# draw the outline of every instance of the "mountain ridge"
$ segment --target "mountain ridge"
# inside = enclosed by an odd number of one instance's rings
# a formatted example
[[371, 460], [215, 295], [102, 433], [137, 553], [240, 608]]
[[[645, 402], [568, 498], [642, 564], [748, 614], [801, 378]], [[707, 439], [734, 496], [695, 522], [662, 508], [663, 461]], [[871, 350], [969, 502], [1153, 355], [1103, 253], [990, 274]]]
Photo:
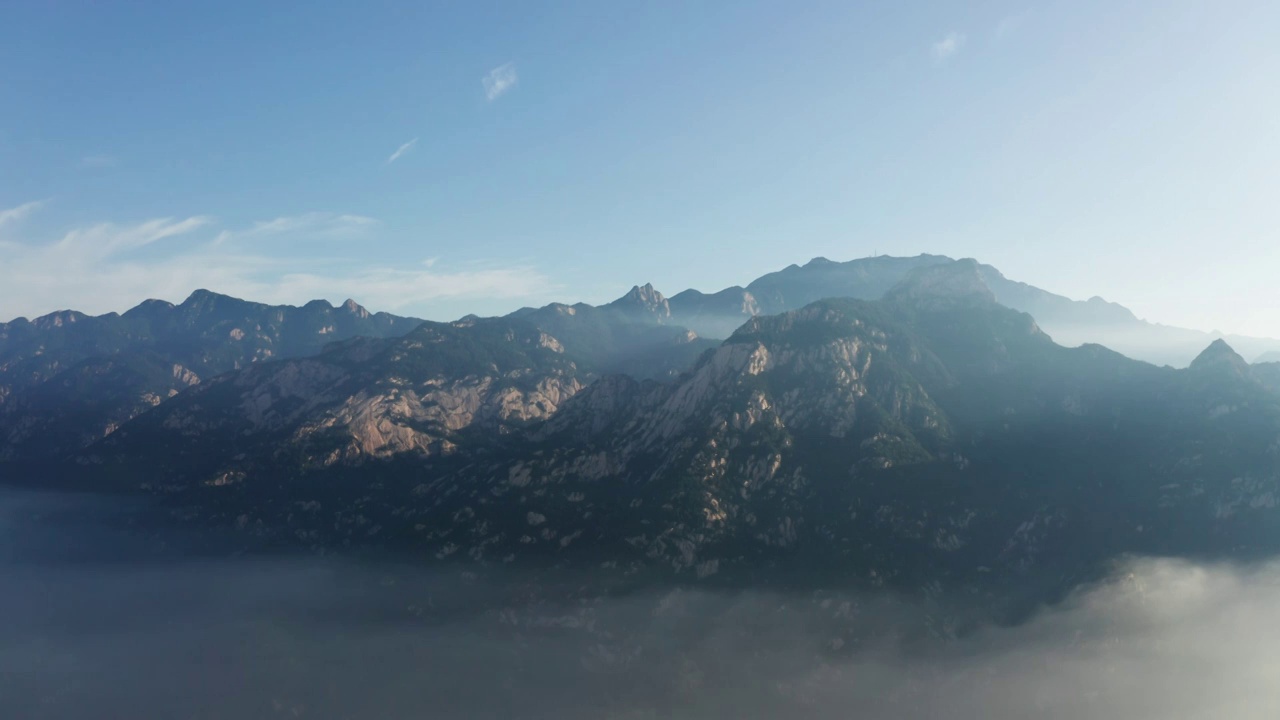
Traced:
[[149, 299], [125, 312], [91, 316], [72, 311], [57, 311], [29, 321], [22, 317], [0, 326], [0, 458], [23, 454], [54, 454], [83, 445], [114, 430], [117, 426], [203, 380], [262, 360], [315, 354], [331, 341], [362, 335], [385, 336], [405, 333], [421, 321], [382, 313], [372, 314], [353, 302], [336, 309], [324, 300], [299, 306], [271, 306], [199, 289], [178, 304]]
[[[1250, 376], [1152, 366], [1097, 346], [1060, 347], [1032, 316], [997, 304], [973, 262], [918, 268], [880, 300], [830, 299], [775, 315], [756, 316], [678, 375], [646, 380], [616, 374], [589, 379], [568, 355], [568, 347], [527, 316], [425, 325], [404, 339], [346, 341], [320, 357], [253, 366], [185, 393], [89, 448], [86, 467], [147, 484], [201, 517], [307, 538], [308, 543], [400, 543], [430, 558], [479, 564], [612, 562], [622, 573], [660, 571], [695, 580], [758, 573], [837, 572], [909, 589], [940, 582], [958, 587], [1082, 577], [1123, 552], [1208, 553], [1280, 547], [1271, 519], [1280, 503], [1280, 463], [1273, 441], [1280, 433], [1280, 397]], [[576, 318], [588, 312], [549, 305], [545, 312]], [[1211, 358], [1235, 356], [1224, 343], [1205, 350]], [[336, 520], [298, 508], [337, 508]]]
[[[801, 288], [811, 295], [841, 287], [851, 267], [865, 297], [820, 298], [797, 308], [765, 315], [746, 288], [731, 289], [714, 303], [750, 315], [722, 341], [712, 341], [681, 325], [683, 312], [705, 312], [708, 295], [669, 299], [648, 284], [605, 306], [551, 304], [502, 317], [419, 324], [405, 335], [336, 339], [312, 355], [251, 360], [207, 378], [165, 355], [138, 351], [90, 355], [2, 402], [6, 413], [32, 408], [54, 412], [10, 415], [5, 451], [23, 448], [13, 437], [48, 438], [56, 452], [19, 458], [43, 478], [75, 477], [87, 485], [154, 494], [186, 522], [217, 524], [316, 549], [376, 546], [445, 562], [605, 565], [625, 577], [655, 573], [689, 579], [844, 577], [916, 591], [941, 584], [973, 593], [1032, 587], [1058, 592], [1125, 553], [1231, 556], [1280, 550], [1280, 369], [1280, 365], [1250, 365], [1224, 341], [1209, 343], [1188, 368], [1157, 367], [1094, 344], [1064, 348], [1032, 314], [1003, 305], [991, 273], [979, 262], [927, 256], [904, 262], [891, 258], [851, 266], [820, 259], [764, 284], [774, 303], [788, 303], [789, 284], [813, 270], [829, 282]], [[203, 326], [224, 363], [258, 330], [218, 309], [256, 307], [202, 292], [187, 305], [212, 318]], [[96, 397], [109, 408], [138, 400], [110, 394], [114, 387], [155, 397], [109, 430], [66, 438], [48, 428], [75, 427]], [[68, 315], [46, 332], [61, 344], [94, 323]], [[296, 311], [359, 318], [359, 310], [319, 301]], [[172, 318], [177, 306], [152, 303], [135, 315]], [[84, 343], [121, 343], [121, 335], [89, 335]], [[318, 343], [315, 323], [300, 326]], [[183, 314], [164, 327], [185, 328]]]
[[[981, 275], [1000, 303], [1032, 315], [1048, 333], [1065, 345], [1100, 344], [1153, 364], [1186, 367], [1205, 346], [1221, 336], [1246, 355], [1265, 361], [1271, 353], [1280, 353], [1280, 339], [1232, 335], [1181, 328], [1140, 319], [1124, 306], [1096, 296], [1082, 302], [1009, 279], [992, 266], [978, 263]], [[770, 314], [797, 308], [814, 301], [830, 297], [877, 299], [915, 268], [959, 262], [947, 256], [923, 254], [915, 257], [878, 256], [839, 262], [817, 257], [802, 266], [795, 264], [757, 279], [742, 289], [757, 306], [753, 312], [734, 310], [731, 303], [714, 315], [683, 315], [673, 308], [673, 320], [711, 337], [754, 313]], [[686, 290], [688, 305], [713, 295]]]
[[[298, 306], [269, 306], [198, 288], [179, 304], [149, 299], [121, 314], [90, 316], [69, 309], [0, 325], [0, 436], [9, 439], [0, 454], [47, 453], [80, 446], [114, 430], [123, 422], [208, 377], [274, 357], [299, 357], [317, 354], [329, 340], [358, 336], [388, 337], [400, 335], [421, 321], [368, 311], [350, 298], [337, 306], [321, 299]], [[1077, 302], [1004, 277], [996, 268], [973, 261], [925, 254], [908, 259], [884, 256], [841, 262], [818, 258], [709, 295], [690, 289], [668, 298], [649, 283], [634, 286], [627, 294], [601, 306], [558, 304], [518, 310], [507, 317], [524, 318], [566, 342], [587, 379], [618, 372], [644, 377], [672, 377], [717, 344], [713, 338], [727, 338], [752, 317], [792, 309], [829, 296], [879, 300], [913, 273], [958, 265], [965, 267], [969, 290], [1031, 314], [1039, 325], [1064, 344], [1100, 342], [1125, 354], [1157, 362], [1169, 358], [1164, 350], [1148, 356], [1125, 345], [1135, 338], [1172, 333], [1187, 355], [1173, 364], [1186, 366], [1211, 339], [1211, 335], [1145, 323], [1121, 306], [1096, 298]], [[1247, 352], [1257, 355], [1268, 341], [1245, 339]], [[104, 402], [85, 408], [82, 398], [96, 394]], [[30, 389], [66, 374], [56, 383], [38, 391]], [[302, 335], [271, 324], [302, 327]], [[21, 402], [9, 400], [29, 389], [31, 395]], [[214, 337], [215, 326], [227, 335]], [[26, 341], [27, 351], [13, 351]]]
[[[879, 298], [914, 268], [958, 262], [946, 256], [924, 254], [913, 257], [878, 256], [839, 262], [820, 257], [761, 276], [745, 286], [734, 286], [710, 294], [690, 288], [668, 298], [648, 283], [634, 286], [628, 293], [600, 307], [622, 311], [631, 307], [633, 319], [688, 328], [704, 338], [724, 338], [753, 315], [781, 313], [827, 297]], [[981, 275], [1000, 303], [1031, 314], [1043, 328], [1065, 345], [1101, 344], [1146, 362], [1184, 367], [1210, 342], [1223, 337], [1245, 355], [1260, 363], [1280, 357], [1280, 339], [1231, 335], [1187, 329], [1140, 319], [1123, 306], [1096, 296], [1080, 302], [1007, 278], [993, 266], [978, 263]], [[88, 320], [125, 317], [166, 301], [148, 300], [120, 315], [89, 316], [73, 310], [56, 311], [30, 321], [23, 317], [0, 325], [0, 340], [15, 327], [26, 323], [46, 328], [74, 325]], [[204, 295], [227, 298], [206, 290], [196, 290], [183, 303], [192, 303]], [[350, 298], [338, 307], [368, 313]], [[537, 310], [525, 308], [510, 315]], [[594, 307], [581, 303], [569, 307]], [[380, 312], [372, 316], [395, 317]]]

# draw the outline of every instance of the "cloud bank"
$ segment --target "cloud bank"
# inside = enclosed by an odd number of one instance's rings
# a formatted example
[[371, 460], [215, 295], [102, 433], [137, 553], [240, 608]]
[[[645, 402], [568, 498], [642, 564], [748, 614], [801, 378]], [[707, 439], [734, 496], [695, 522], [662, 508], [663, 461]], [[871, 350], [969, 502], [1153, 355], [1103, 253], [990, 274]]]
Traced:
[[[582, 578], [490, 570], [475, 577], [453, 570], [305, 558], [193, 560], [177, 534], [166, 535], [167, 554], [94, 518], [84, 495], [66, 499], [0, 494], [0, 704], [14, 717], [67, 718], [92, 717], [513, 718], [733, 718], [1018, 720], [1099, 718], [1268, 720], [1280, 716], [1280, 564], [1244, 567], [1163, 560], [1130, 561], [1104, 582], [1017, 626], [979, 629], [949, 640], [941, 631], [949, 599], [922, 604], [889, 595], [695, 590], [656, 587], [607, 598], [581, 594]], [[122, 560], [138, 554], [151, 558], [142, 564]]]

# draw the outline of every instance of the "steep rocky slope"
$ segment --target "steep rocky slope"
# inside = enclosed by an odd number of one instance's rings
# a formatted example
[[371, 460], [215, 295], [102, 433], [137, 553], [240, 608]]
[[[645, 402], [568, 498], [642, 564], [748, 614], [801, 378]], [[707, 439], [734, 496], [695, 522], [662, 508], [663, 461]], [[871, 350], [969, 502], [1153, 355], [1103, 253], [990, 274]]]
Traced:
[[559, 341], [528, 323], [502, 319], [423, 324], [405, 337], [385, 340], [360, 338], [333, 345], [317, 356], [257, 365], [210, 380], [132, 421], [92, 448], [94, 461], [120, 462], [137, 472], [137, 459], [158, 470], [152, 482], [221, 485], [243, 481], [249, 473], [273, 470], [300, 471], [409, 453], [423, 457], [453, 454], [468, 431], [497, 436], [551, 414], [582, 387], [577, 366], [566, 357]]
[[320, 300], [302, 307], [262, 305], [200, 290], [178, 305], [156, 300], [147, 301], [125, 313], [93, 317], [66, 310], [29, 321], [22, 318], [0, 325], [0, 458], [54, 455], [78, 449], [106, 435], [131, 418], [204, 379], [261, 361], [316, 354], [328, 343], [357, 336], [389, 337], [406, 333], [421, 321], [382, 313], [372, 314], [350, 300], [338, 308]]
[[[724, 565], [750, 566], [764, 559], [836, 563], [881, 577], [988, 569], [1024, 570], [1097, 522], [1141, 548], [1133, 527], [1110, 527], [1086, 510], [1095, 489], [1111, 494], [1109, 521], [1124, 516], [1117, 503], [1147, 522], [1157, 543], [1177, 543], [1178, 522], [1153, 512], [1181, 464], [1192, 463], [1224, 482], [1247, 470], [1262, 484], [1274, 482], [1274, 452], [1269, 446], [1228, 440], [1244, 424], [1277, 429], [1274, 401], [1218, 407], [1224, 400], [1256, 389], [1251, 378], [1213, 376], [1201, 387], [1205, 363], [1183, 373], [1155, 368], [1095, 347], [1070, 350], [1055, 345], [1028, 316], [997, 305], [973, 263], [918, 270], [880, 302], [828, 301], [778, 316], [755, 318], [681, 380], [665, 385], [618, 379], [592, 386], [536, 431], [514, 461], [440, 475], [419, 485], [422, 498], [434, 498], [448, 514], [426, 524], [425, 535], [452, 547], [459, 535], [512, 552], [558, 551], [566, 535], [594, 547], [618, 547], [681, 571], [709, 574]], [[1206, 469], [1200, 453], [1170, 452], [1188, 440], [1204, 446], [1208, 439], [1222, 464]], [[1194, 473], [1194, 493], [1204, 493], [1207, 479]], [[1146, 497], [1150, 507], [1130, 506], [1134, 496]]]
[[583, 389], [578, 370], [545, 332], [512, 320], [426, 326], [400, 342], [358, 342], [311, 360], [251, 368], [184, 395], [131, 424], [94, 449], [106, 468], [126, 468], [135, 479], [142, 459], [194, 515], [303, 539], [310, 544], [388, 542], [432, 558], [484, 563], [531, 562], [600, 563], [623, 572], [662, 571], [692, 578], [757, 576], [801, 578], [808, 574], [873, 585], [1059, 588], [1084, 578], [1124, 552], [1244, 556], [1280, 548], [1280, 397], [1268, 388], [1270, 373], [1247, 365], [1225, 343], [1212, 346], [1187, 370], [1153, 367], [1096, 346], [1063, 349], [1042, 332], [1030, 316], [996, 304], [976, 262], [920, 267], [878, 301], [830, 300], [774, 316], [758, 316], [673, 381], [606, 376]]

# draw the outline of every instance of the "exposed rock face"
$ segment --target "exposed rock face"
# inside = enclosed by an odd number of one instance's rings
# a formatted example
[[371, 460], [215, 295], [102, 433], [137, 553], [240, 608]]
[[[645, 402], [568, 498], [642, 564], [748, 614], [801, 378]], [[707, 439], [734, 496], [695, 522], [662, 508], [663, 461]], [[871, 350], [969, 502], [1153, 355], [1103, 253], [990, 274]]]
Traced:
[[352, 299], [348, 298], [342, 305], [342, 309], [349, 313], [353, 316], [361, 320], [366, 320], [371, 317], [370, 313], [364, 308], [358, 304]]
[[[885, 267], [902, 275], [875, 300], [825, 299], [780, 314], [762, 315], [755, 289], [667, 301], [648, 285], [605, 307], [555, 304], [498, 318], [423, 324], [402, 337], [344, 339], [312, 357], [257, 361], [280, 346], [260, 342], [259, 323], [239, 315], [212, 326], [222, 358], [244, 366], [221, 375], [165, 355], [115, 353], [65, 366], [49, 351], [16, 359], [54, 373], [37, 386], [61, 412], [85, 418], [98, 410], [74, 399], [109, 397], [110, 388], [127, 388], [129, 396], [101, 405], [126, 414], [93, 416], [98, 436], [76, 435], [65, 442], [93, 444], [78, 459], [103, 477], [158, 489], [195, 516], [258, 531], [277, 530], [310, 544], [405, 543], [424, 556], [452, 562], [597, 561], [627, 574], [660, 569], [696, 579], [733, 573], [820, 572], [920, 588], [992, 578], [1043, 578], [1049, 584], [1080, 576], [1118, 553], [1269, 552], [1280, 548], [1280, 369], [1247, 365], [1226, 343], [1214, 343], [1186, 370], [1153, 367], [1093, 344], [1069, 349], [1055, 344], [1031, 316], [996, 304], [1001, 294], [978, 263], [925, 257], [905, 263], [879, 258], [851, 269], [867, 273], [865, 291], [879, 289]], [[713, 306], [735, 316], [736, 329], [724, 342], [710, 343], [679, 324], [684, 309]], [[797, 276], [847, 281], [849, 265], [818, 260], [762, 285], [782, 293]], [[311, 331], [326, 338], [357, 312], [318, 301], [301, 310], [322, 313]], [[5, 429], [10, 438], [54, 437], [25, 413]], [[5, 407], [23, 407], [38, 395], [5, 386]], [[85, 327], [91, 319], [66, 317], [48, 328]], [[191, 302], [211, 313], [223, 301], [202, 295]]]
[[198, 376], [180, 364], [172, 363], [148, 353], [111, 355], [82, 361], [59, 372], [47, 381], [23, 387], [0, 403], [0, 461], [32, 456], [56, 457], [95, 442], [135, 416], [152, 408], [186, 388], [199, 382]]
[[335, 430], [350, 435], [350, 442], [332, 460], [358, 461], [367, 458], [389, 457], [401, 453], [415, 453], [423, 456], [453, 452], [455, 446], [450, 438], [459, 432], [476, 425], [492, 430], [548, 418], [568, 399], [583, 387], [575, 377], [545, 377], [526, 389], [505, 384], [502, 377], [471, 377], [428, 385], [420, 392], [412, 388], [394, 389], [382, 394], [359, 393], [342, 401], [337, 407], [325, 412], [322, 419], [305, 419], [293, 433], [296, 442], [314, 434]]
[[[150, 300], [122, 315], [91, 317], [70, 310], [0, 326], [0, 457], [56, 456], [82, 447], [198, 381], [265, 361], [314, 355], [327, 343], [357, 336], [390, 337], [405, 333], [419, 321], [368, 311], [349, 299], [337, 308], [319, 299], [299, 308], [248, 303], [200, 289], [180, 305]], [[874, 257], [839, 264], [822, 258], [761, 277], [746, 288], [734, 287], [710, 295], [690, 290], [668, 300], [650, 284], [635, 287], [625, 296], [603, 307], [558, 304], [515, 312], [510, 317], [528, 320], [548, 334], [580, 368], [584, 384], [609, 373], [625, 373], [641, 378], [672, 378], [692, 366], [701, 353], [757, 315], [793, 310], [825, 297], [882, 298], [900, 281], [899, 293], [914, 294], [919, 302], [996, 301], [1031, 313], [1051, 334], [1067, 345], [1083, 341], [1101, 342], [1130, 354], [1160, 362], [1185, 363], [1215, 336], [1145, 323], [1120, 306], [1095, 298], [1080, 303], [1008, 279], [989, 266], [924, 254], [915, 258]], [[1231, 338], [1250, 357], [1280, 345], [1280, 341]], [[182, 366], [184, 373], [166, 374], [160, 369], [169, 364]], [[979, 356], [977, 362], [998, 362], [998, 358]], [[38, 389], [60, 377], [59, 386]], [[1232, 360], [1239, 375], [1243, 360]]]
[[645, 286], [634, 286], [625, 296], [604, 307], [629, 315], [638, 316], [660, 322], [667, 320], [672, 316], [668, 300], [650, 284], [646, 282]]
[[[658, 385], [612, 378], [589, 387], [532, 436], [540, 451], [493, 470], [489, 481], [479, 483], [449, 474], [426, 484], [427, 490], [481, 505], [483, 497], [521, 495], [518, 504], [533, 503], [557, 534], [549, 537], [530, 536], [520, 544], [532, 552], [569, 532], [597, 538], [602, 529], [590, 520], [595, 512], [611, 518], [607, 542], [619, 543], [678, 570], [704, 575], [718, 571], [726, 545], [741, 543], [780, 550], [796, 545], [810, 519], [804, 506], [828, 477], [813, 475], [806, 461], [815, 445], [835, 444], [853, 450], [840, 473], [851, 480], [861, 473], [933, 461], [950, 434], [949, 421], [918, 382], [900, 374], [903, 366], [915, 367], [924, 377], [945, 378], [945, 370], [927, 351], [892, 333], [895, 325], [866, 322], [830, 305], [817, 305], [781, 316], [756, 318], [674, 384]], [[467, 520], [493, 524], [486, 511]], [[535, 500], [541, 487], [547, 500]]]
[[[540, 369], [532, 386], [493, 393], [503, 374], [456, 378], [423, 389], [422, 382], [389, 383], [402, 392], [352, 393], [289, 430], [293, 445], [314, 437], [308, 458], [336, 450], [334, 469], [355, 458], [417, 458], [407, 465], [360, 465], [385, 489], [394, 477], [403, 491], [361, 499], [362, 516], [382, 502], [381, 533], [402, 533], [434, 557], [497, 563], [533, 558], [597, 558], [630, 571], [658, 567], [694, 578], [771, 568], [841, 570], [873, 584], [961, 583], [1037, 575], [1072, 576], [1120, 552], [1179, 552], [1280, 544], [1280, 538], [1266, 530], [1280, 492], [1280, 401], [1253, 378], [1156, 368], [1096, 347], [1068, 349], [1055, 345], [1028, 316], [998, 306], [972, 284], [973, 268], [959, 267], [909, 278], [883, 302], [829, 301], [777, 316], [756, 317], [680, 377], [660, 383], [610, 375], [582, 389], [570, 376]], [[448, 404], [448, 412], [432, 415], [433, 403]]]
[[319, 352], [327, 343], [360, 335], [387, 337], [406, 333], [421, 321], [381, 313], [373, 315], [349, 299], [340, 309], [318, 300], [303, 307], [261, 305], [198, 289], [181, 305], [151, 299], [125, 313], [92, 317], [66, 310], [29, 321], [21, 318], [0, 326], [0, 435], [5, 441], [0, 457], [53, 456], [80, 449], [151, 407], [206, 378], [270, 359], [304, 356]]
[[[20, 319], [0, 328], [0, 458], [55, 457], [87, 446], [187, 388], [226, 372], [251, 368], [262, 361], [312, 356], [328, 344], [360, 336], [385, 337], [406, 333], [422, 321], [370, 313], [350, 299], [337, 309], [321, 299], [299, 308], [261, 305], [198, 290], [181, 305], [149, 300], [125, 314], [93, 318], [76, 313], [58, 313], [30, 322]], [[661, 294], [647, 284], [607, 307], [553, 305], [514, 314], [543, 331], [535, 340], [538, 347], [564, 355], [583, 375], [562, 387], [547, 387], [521, 400], [482, 367], [465, 368], [475, 379], [448, 378], [449, 388], [396, 388], [394, 394], [367, 392], [360, 396], [368, 408], [348, 407], [334, 418], [307, 426], [307, 437], [350, 424], [363, 429], [346, 457], [452, 445], [449, 440], [407, 428], [444, 412], [454, 399], [492, 392], [508, 406], [528, 406], [490, 413], [528, 422], [547, 413], [538, 407], [557, 404], [583, 384], [607, 373], [623, 372], [642, 377], [669, 377], [690, 366], [699, 354], [713, 345], [685, 328], [667, 324], [670, 308]], [[264, 381], [259, 393], [274, 393], [301, 407], [313, 407], [318, 389], [302, 377], [316, 368], [304, 363], [285, 369], [279, 378], [251, 373], [240, 382]], [[260, 395], [252, 400], [267, 406], [247, 413], [275, 413], [294, 418]], [[358, 343], [344, 351], [352, 359], [355, 353], [382, 351]], [[473, 317], [458, 321], [457, 327], [476, 327], [487, 322]], [[403, 423], [391, 428], [383, 415], [403, 416]], [[170, 426], [184, 426], [188, 420], [170, 419]], [[271, 426], [250, 424], [249, 432]]]
[[[179, 454], [169, 460], [201, 475], [217, 476], [266, 464], [283, 455], [304, 467], [355, 463], [407, 453], [424, 457], [454, 453], [461, 434], [474, 430], [499, 435], [549, 416], [582, 388], [577, 369], [556, 339], [526, 323], [506, 320], [481, 320], [449, 324], [427, 323], [405, 337], [392, 340], [359, 339], [336, 346], [316, 357], [264, 364], [215, 379], [118, 431], [100, 452], [119, 457], [144, 452], [147, 445], [161, 441]], [[219, 451], [209, 452], [212, 438], [216, 438]], [[200, 455], [200, 464], [183, 459]]]

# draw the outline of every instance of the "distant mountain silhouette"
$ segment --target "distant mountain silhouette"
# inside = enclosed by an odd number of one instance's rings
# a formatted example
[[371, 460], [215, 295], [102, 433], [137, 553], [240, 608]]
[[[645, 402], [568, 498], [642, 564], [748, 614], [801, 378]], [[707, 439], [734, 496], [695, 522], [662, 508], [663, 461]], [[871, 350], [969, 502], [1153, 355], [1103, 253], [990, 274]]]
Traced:
[[[1183, 368], [1209, 343], [1222, 337], [1249, 358], [1269, 353], [1259, 360], [1280, 360], [1280, 339], [1217, 334], [1158, 324], [1139, 319], [1126, 307], [1095, 297], [1085, 301], [1074, 300], [1007, 278], [990, 265], [979, 265], [979, 274], [1000, 304], [1032, 315], [1043, 330], [1063, 345], [1101, 344], [1133, 358]], [[838, 263], [819, 257], [802, 266], [797, 265], [763, 276], [742, 288], [732, 288], [710, 295], [688, 290], [672, 299], [672, 322], [689, 327], [705, 337], [727, 337], [729, 328], [735, 328], [752, 315], [785, 312], [824, 298], [878, 299], [915, 269], [957, 262], [944, 256], [922, 255], [905, 258], [882, 256]]]

